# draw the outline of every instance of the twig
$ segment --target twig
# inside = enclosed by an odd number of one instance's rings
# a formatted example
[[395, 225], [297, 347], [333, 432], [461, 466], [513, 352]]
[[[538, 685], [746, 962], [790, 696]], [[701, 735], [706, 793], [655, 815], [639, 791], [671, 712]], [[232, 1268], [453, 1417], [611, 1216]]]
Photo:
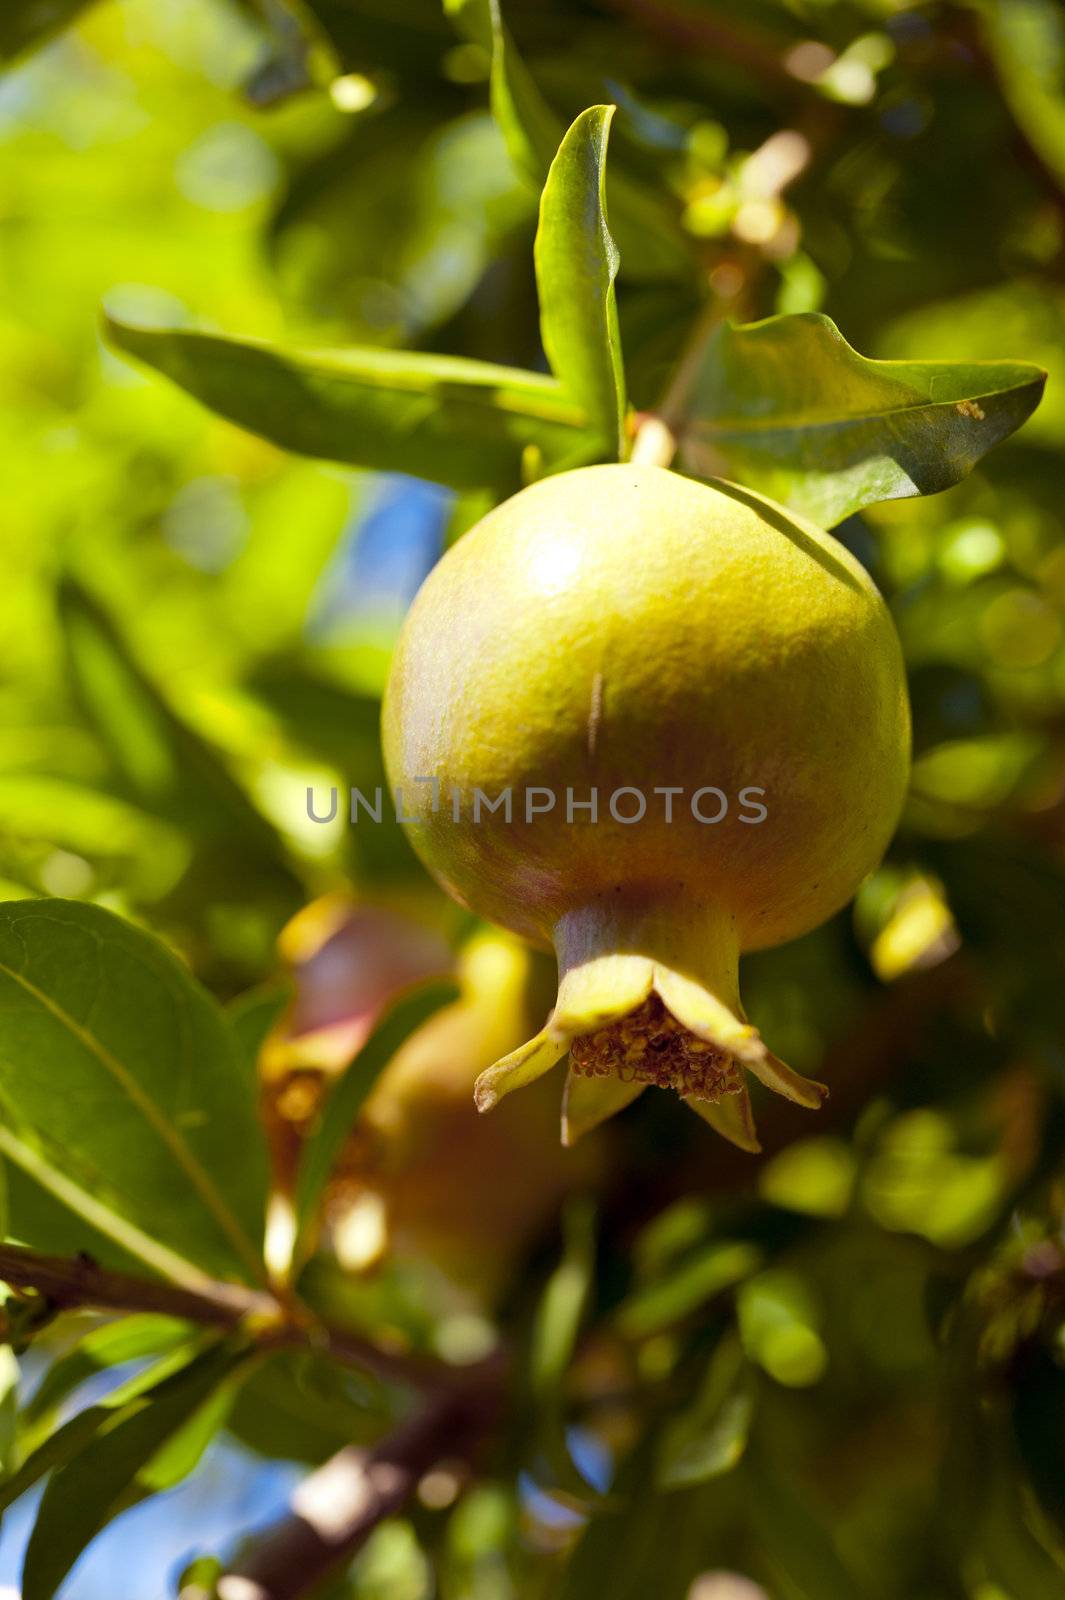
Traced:
[[140, 1278], [101, 1267], [88, 1256], [54, 1257], [19, 1245], [0, 1243], [0, 1283], [37, 1292], [57, 1310], [89, 1310], [158, 1313], [212, 1327], [233, 1328], [258, 1321], [260, 1343], [277, 1348], [286, 1346], [312, 1348], [338, 1361], [364, 1369], [386, 1382], [402, 1383], [421, 1389], [453, 1390], [470, 1383], [472, 1369], [453, 1368], [444, 1363], [384, 1348], [358, 1333], [320, 1322], [304, 1307], [283, 1304], [270, 1294], [238, 1285], [209, 1280], [200, 1291]]
[[277, 1315], [279, 1307], [271, 1295], [239, 1286], [213, 1282], [202, 1290], [192, 1290], [163, 1282], [155, 1282], [102, 1268], [88, 1256], [54, 1257], [16, 1244], [0, 1244], [0, 1280], [14, 1287], [35, 1290], [59, 1310], [86, 1308], [133, 1312], [156, 1312], [212, 1326], [234, 1326], [248, 1315]]
[[496, 1418], [500, 1396], [499, 1383], [470, 1383], [437, 1396], [371, 1451], [347, 1446], [314, 1472], [295, 1491], [289, 1513], [261, 1538], [247, 1556], [216, 1582], [217, 1600], [299, 1600], [357, 1553], [380, 1522], [403, 1507], [424, 1475], [440, 1461], [467, 1459]]

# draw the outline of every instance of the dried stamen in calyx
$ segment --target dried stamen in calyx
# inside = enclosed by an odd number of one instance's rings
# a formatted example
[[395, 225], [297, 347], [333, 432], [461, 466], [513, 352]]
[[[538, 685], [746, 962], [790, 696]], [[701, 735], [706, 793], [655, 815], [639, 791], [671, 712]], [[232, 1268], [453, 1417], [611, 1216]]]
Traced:
[[614, 1076], [626, 1082], [644, 1083], [675, 1090], [679, 1094], [713, 1102], [741, 1091], [743, 1082], [740, 1069], [731, 1053], [694, 1035], [674, 1018], [657, 995], [652, 995], [638, 1008], [604, 1028], [571, 1040], [570, 1060], [573, 1071], [588, 1077]]

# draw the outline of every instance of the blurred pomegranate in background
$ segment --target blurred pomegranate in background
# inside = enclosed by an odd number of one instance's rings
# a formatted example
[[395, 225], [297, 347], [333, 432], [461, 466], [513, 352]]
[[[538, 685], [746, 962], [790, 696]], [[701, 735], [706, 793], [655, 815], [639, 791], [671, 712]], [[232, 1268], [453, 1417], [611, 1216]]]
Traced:
[[[569, 1190], [593, 1181], [602, 1164], [602, 1145], [591, 1139], [575, 1151], [560, 1146], [557, 1092], [546, 1083], [490, 1119], [478, 1116], [472, 1087], [480, 1071], [518, 1044], [547, 1009], [554, 973], [536, 971], [541, 960], [511, 936], [491, 930], [475, 934], [457, 956], [459, 997], [412, 1034], [380, 1075], [355, 1125], [325, 1200], [324, 1238], [345, 1268], [363, 1273], [385, 1260], [417, 1259], [434, 1267], [455, 1287], [483, 1300], [494, 1298]], [[263, 1050], [261, 1068], [278, 1188], [285, 1195], [294, 1183], [302, 1140], [316, 1113], [327, 1081], [347, 1067], [391, 997], [414, 983], [455, 969], [455, 959], [438, 938], [416, 922], [392, 912], [331, 897], [306, 907], [284, 931], [279, 945], [294, 978], [295, 994], [288, 1013]]]
[[329, 894], [303, 908], [284, 928], [278, 942], [279, 953], [295, 980], [295, 993], [282, 1035], [272, 1042], [268, 1065], [270, 1076], [280, 1075], [287, 1066], [318, 1066], [327, 1076], [340, 1072], [364, 1042], [382, 1008], [399, 991], [415, 983], [454, 971], [454, 958], [442, 936], [411, 918], [379, 906], [357, 904], [344, 894]]

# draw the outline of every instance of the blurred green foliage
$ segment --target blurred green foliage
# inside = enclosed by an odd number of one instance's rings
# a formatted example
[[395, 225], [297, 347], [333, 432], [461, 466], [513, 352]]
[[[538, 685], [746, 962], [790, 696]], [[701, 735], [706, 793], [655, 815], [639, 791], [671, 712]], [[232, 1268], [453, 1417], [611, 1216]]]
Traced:
[[[310, 1305], [353, 1328], [461, 1360], [504, 1339], [520, 1352], [513, 1407], [476, 1480], [382, 1525], [335, 1594], [396, 1600], [587, 1600], [1059, 1600], [1065, 1592], [1065, 650], [1065, 28], [1055, 0], [513, 0], [503, 8], [512, 46], [491, 79], [493, 11], [479, 0], [103, 1], [91, 7], [12, 2], [0, 35], [0, 446], [3, 451], [0, 874], [5, 901], [61, 896], [115, 912], [165, 939], [220, 1002], [274, 979], [280, 930], [309, 901], [343, 888], [457, 940], [469, 930], [417, 868], [398, 829], [309, 823], [305, 791], [381, 784], [376, 715], [390, 645], [419, 564], [478, 516], [536, 438], [507, 436], [503, 473], [458, 474], [454, 493], [417, 501], [420, 544], [387, 583], [372, 565], [371, 537], [417, 491], [367, 472], [283, 453], [116, 354], [99, 336], [100, 304], [122, 322], [204, 328], [276, 345], [422, 352], [543, 372], [533, 260], [539, 188], [565, 128], [589, 104], [615, 103], [605, 201], [620, 257], [615, 301], [631, 402], [653, 407], [708, 297], [740, 320], [821, 311], [874, 360], [1033, 362], [1051, 373], [1046, 400], [1021, 433], [942, 495], [860, 507], [838, 530], [885, 590], [905, 646], [915, 715], [915, 777], [898, 840], [851, 910], [796, 945], [751, 958], [744, 979], [753, 1019], [797, 1068], [833, 1086], [816, 1126], [779, 1101], [759, 1107], [765, 1161], [729, 1149], [658, 1094], [621, 1118], [591, 1208], [572, 1200], [535, 1247], [515, 1244], [510, 1287], [490, 1303], [465, 1296], [430, 1263], [394, 1261], [366, 1279], [342, 1272], [324, 1242], [299, 1285]], [[26, 1146], [19, 1120], [31, 1098], [5, 1017], [0, 1095], [13, 1238], [129, 1266], [139, 1241], [77, 1203], [77, 1184], [137, 1222], [136, 1165], [120, 1140], [104, 1174], [80, 1105], [54, 1106], [54, 1140]], [[399, 1406], [390, 1389], [310, 1352], [282, 1352], [231, 1393], [230, 1432], [261, 1455], [316, 1463], [347, 1441], [376, 1439]], [[126, 1386], [60, 1439], [85, 1447], [118, 1415], [139, 1434], [82, 1519], [94, 1524], [195, 1465], [202, 1437], [168, 1453], [208, 1356], [155, 1327], [139, 1351], [172, 1400], [153, 1427]], [[63, 1450], [35, 1458], [74, 1386], [129, 1357], [96, 1329], [60, 1359], [15, 1428], [5, 1366], [0, 1447], [16, 1467], [55, 1471], [28, 1586], [82, 1491]], [[218, 1078], [245, 1118], [255, 1093], [236, 1041], [267, 1029], [278, 997], [257, 991], [238, 1019], [166, 968], [209, 1033]], [[155, 998], [146, 984], [122, 1021], [135, 1056]], [[36, 1020], [28, 1034], [61, 1075], [78, 1067]], [[255, 1189], [254, 1132], [235, 1136], [244, 1187]], [[613, 370], [598, 367], [588, 391], [609, 419]], [[591, 274], [612, 339], [607, 257]], [[4, 1312], [13, 1344], [41, 1308]]]

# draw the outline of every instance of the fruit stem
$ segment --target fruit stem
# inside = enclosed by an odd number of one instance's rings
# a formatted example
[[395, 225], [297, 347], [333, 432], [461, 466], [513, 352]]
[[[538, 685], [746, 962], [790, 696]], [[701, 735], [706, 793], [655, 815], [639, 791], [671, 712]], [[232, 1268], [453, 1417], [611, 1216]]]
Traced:
[[667, 468], [671, 465], [677, 450], [677, 440], [672, 430], [662, 418], [653, 412], [643, 415], [637, 426], [629, 459], [634, 464], [651, 465]]

